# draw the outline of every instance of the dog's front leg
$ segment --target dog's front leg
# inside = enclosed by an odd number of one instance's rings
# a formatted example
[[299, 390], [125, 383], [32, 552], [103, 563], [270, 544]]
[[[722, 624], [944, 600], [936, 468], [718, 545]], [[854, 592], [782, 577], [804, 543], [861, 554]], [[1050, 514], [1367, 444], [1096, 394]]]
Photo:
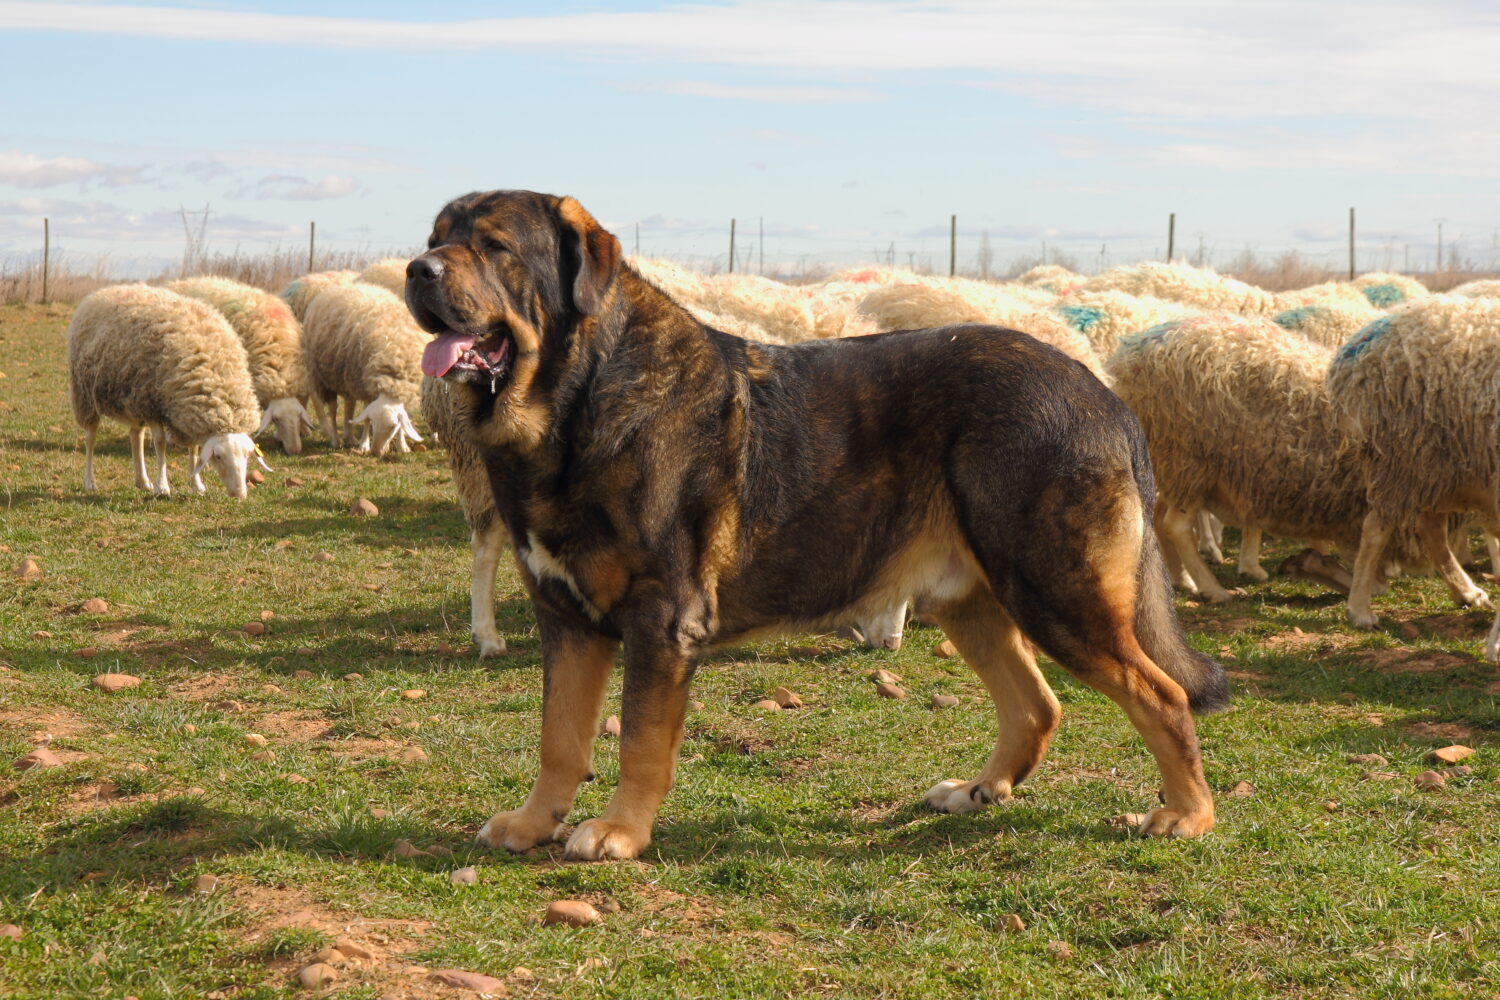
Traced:
[[559, 837], [580, 783], [591, 776], [593, 743], [598, 731], [598, 721], [617, 642], [606, 637], [580, 632], [559, 632], [543, 627], [543, 711], [540, 772], [523, 807], [495, 815], [478, 831], [479, 844], [520, 852]]
[[566, 844], [566, 856], [580, 860], [627, 859], [636, 857], [650, 841], [651, 830], [660, 804], [672, 785], [677, 753], [683, 734], [685, 706], [696, 657], [684, 650], [682, 643], [660, 631], [645, 638], [626, 634], [619, 787], [603, 814], [578, 826]]

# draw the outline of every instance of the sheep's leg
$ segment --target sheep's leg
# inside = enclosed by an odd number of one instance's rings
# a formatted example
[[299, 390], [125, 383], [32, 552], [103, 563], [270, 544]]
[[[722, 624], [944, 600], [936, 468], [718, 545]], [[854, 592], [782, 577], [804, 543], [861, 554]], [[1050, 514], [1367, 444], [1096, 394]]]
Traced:
[[1167, 566], [1170, 582], [1175, 587], [1196, 594], [1198, 589], [1191, 576], [1186, 572], [1175, 543], [1168, 538], [1164, 525], [1164, 519], [1168, 505], [1165, 500], [1158, 498], [1153, 515], [1153, 524], [1158, 536], [1160, 547]]
[[472, 560], [471, 583], [471, 632], [479, 648], [481, 657], [497, 656], [506, 653], [506, 643], [496, 627], [494, 608], [494, 586], [497, 567], [503, 551], [505, 532], [503, 524], [497, 516], [492, 515], [490, 525], [471, 533]]
[[163, 425], [151, 425], [150, 429], [156, 461], [156, 476], [153, 488], [154, 493], [161, 496], [170, 496], [170, 488], [167, 477], [167, 462], [166, 429]]
[[338, 400], [335, 394], [314, 393], [313, 399], [315, 406], [315, 410], [322, 433], [334, 449], [338, 449], [340, 445], [340, 439], [337, 422]]
[[1241, 530], [1241, 540], [1238, 558], [1238, 572], [1242, 575], [1263, 583], [1269, 579], [1269, 575], [1260, 563], [1260, 551], [1262, 539], [1262, 530], [1258, 527], [1244, 526]]
[[1183, 565], [1200, 592], [1211, 603], [1221, 603], [1243, 595], [1245, 591], [1226, 589], [1219, 583], [1203, 560], [1194, 542], [1194, 515], [1178, 507], [1169, 505], [1166, 509], [1161, 523], [1170, 544], [1175, 545]]
[[1384, 552], [1395, 527], [1394, 523], [1386, 519], [1378, 510], [1371, 508], [1367, 513], [1362, 525], [1360, 545], [1353, 572], [1353, 584], [1350, 590], [1347, 611], [1350, 623], [1358, 628], [1374, 629], [1377, 621], [1370, 604], [1371, 596], [1381, 579]]
[[142, 489], [150, 489], [152, 485], [147, 466], [145, 451], [145, 436], [148, 430], [143, 424], [129, 427], [128, 432], [134, 469], [135, 486]]
[[1226, 561], [1222, 551], [1223, 523], [1209, 511], [1200, 508], [1196, 515], [1194, 527], [1197, 538], [1198, 550], [1206, 560], [1215, 563], [1222, 563]]
[[1466, 520], [1454, 526], [1448, 534], [1448, 547], [1461, 566], [1472, 568], [1476, 564], [1473, 556], [1472, 547], [1471, 527]]
[[1460, 605], [1487, 609], [1492, 607], [1492, 603], [1484, 590], [1476, 585], [1463, 569], [1450, 547], [1450, 536], [1446, 526], [1446, 516], [1440, 513], [1428, 512], [1418, 517], [1417, 530], [1429, 558], [1434, 564], [1456, 603]]
[[97, 423], [85, 427], [85, 463], [83, 473], [83, 490], [90, 492], [97, 490], [93, 474], [93, 465], [95, 445], [98, 427]]
[[1500, 539], [1495, 535], [1485, 531], [1484, 538], [1490, 561], [1490, 571], [1493, 576], [1500, 576]]

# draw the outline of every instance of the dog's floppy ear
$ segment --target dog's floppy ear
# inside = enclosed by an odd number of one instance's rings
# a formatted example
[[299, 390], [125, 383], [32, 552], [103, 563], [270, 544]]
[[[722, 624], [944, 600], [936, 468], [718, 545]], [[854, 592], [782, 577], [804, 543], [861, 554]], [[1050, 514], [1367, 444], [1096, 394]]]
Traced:
[[607, 231], [572, 197], [564, 197], [558, 205], [558, 212], [563, 224], [564, 239], [569, 242], [578, 262], [578, 271], [573, 283], [572, 298], [575, 308], [584, 315], [595, 315], [600, 311], [605, 293], [617, 274], [620, 266], [621, 247], [615, 236]]

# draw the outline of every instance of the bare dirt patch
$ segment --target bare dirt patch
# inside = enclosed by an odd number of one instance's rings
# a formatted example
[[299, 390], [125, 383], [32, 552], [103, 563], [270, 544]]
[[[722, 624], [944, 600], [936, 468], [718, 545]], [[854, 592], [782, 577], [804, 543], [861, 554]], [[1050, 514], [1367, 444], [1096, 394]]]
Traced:
[[1454, 742], [1469, 740], [1475, 736], [1475, 729], [1460, 723], [1422, 721], [1406, 725], [1403, 730], [1411, 736], [1423, 738], [1438, 738]]

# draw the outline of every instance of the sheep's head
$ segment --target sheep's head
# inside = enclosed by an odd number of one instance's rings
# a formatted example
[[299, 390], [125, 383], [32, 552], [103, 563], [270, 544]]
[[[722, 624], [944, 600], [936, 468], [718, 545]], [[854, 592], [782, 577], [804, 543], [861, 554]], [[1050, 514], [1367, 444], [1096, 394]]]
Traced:
[[269, 402], [264, 409], [262, 422], [255, 435], [259, 438], [273, 423], [276, 429], [276, 436], [286, 453], [297, 456], [302, 451], [301, 431], [304, 426], [309, 430], [315, 429], [302, 403], [293, 397], [283, 397]]
[[397, 452], [409, 451], [408, 442], [415, 443], [424, 440], [416, 430], [404, 405], [382, 394], [364, 408], [354, 419], [354, 424], [368, 424], [370, 431], [370, 451], [379, 458], [389, 448]]
[[191, 475], [196, 480], [205, 468], [210, 467], [219, 475], [230, 497], [243, 499], [248, 493], [247, 476], [249, 463], [253, 459], [259, 466], [267, 471], [272, 471], [260, 456], [260, 452], [250, 435], [242, 433], [213, 434], [201, 444], [199, 457]]

